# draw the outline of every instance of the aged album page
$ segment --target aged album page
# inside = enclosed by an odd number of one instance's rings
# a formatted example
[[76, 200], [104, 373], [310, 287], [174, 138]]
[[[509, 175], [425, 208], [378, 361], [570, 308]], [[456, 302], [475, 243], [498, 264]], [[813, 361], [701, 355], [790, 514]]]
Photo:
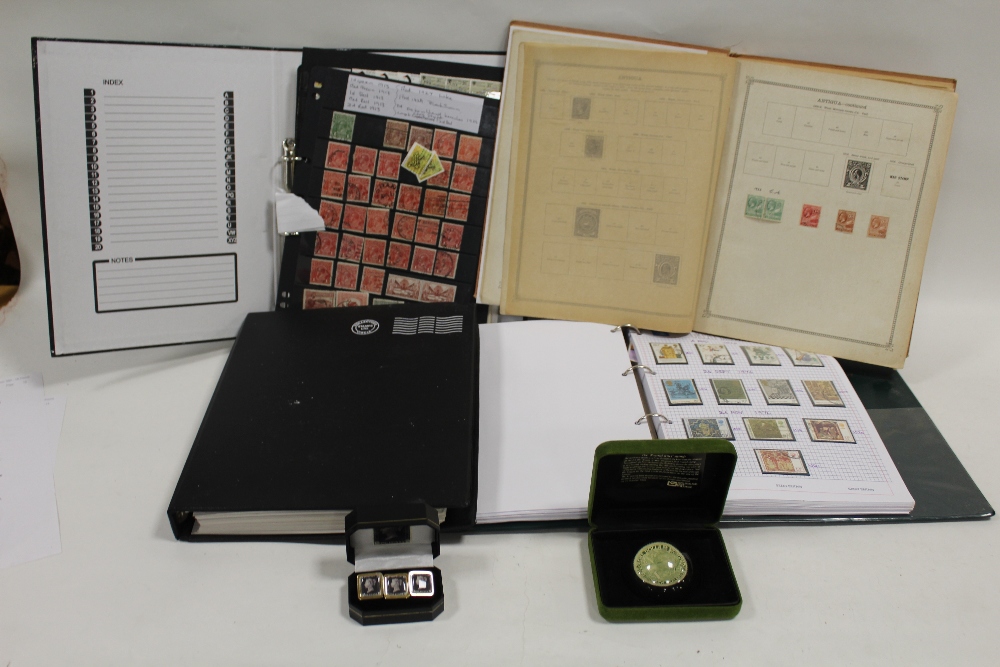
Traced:
[[736, 63], [721, 54], [694, 55], [524, 44], [521, 48], [521, 88], [515, 104], [517, 138], [511, 166], [513, 185], [508, 203], [501, 312], [509, 314], [623, 324], [674, 332], [689, 331], [693, 324], [702, 262]]
[[704, 268], [696, 329], [703, 332], [776, 344], [885, 366], [902, 367], [907, 353], [922, 269], [957, 99], [955, 92], [763, 62], [742, 61]]
[[633, 37], [590, 32], [532, 23], [513, 22], [510, 27], [507, 54], [507, 66], [500, 110], [500, 122], [496, 136], [507, 139], [496, 144], [491, 184], [477, 292], [479, 302], [494, 305], [500, 305], [506, 215], [508, 198], [510, 159], [517, 138], [514, 132], [514, 103], [521, 83], [518, 76], [520, 47], [521, 43], [539, 43], [653, 51], [708, 53], [706, 49]]

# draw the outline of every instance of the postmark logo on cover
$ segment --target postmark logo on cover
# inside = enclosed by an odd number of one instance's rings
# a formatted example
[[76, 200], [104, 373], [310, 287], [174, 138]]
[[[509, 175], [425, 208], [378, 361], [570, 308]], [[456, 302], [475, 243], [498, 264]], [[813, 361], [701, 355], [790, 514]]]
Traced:
[[361, 335], [368, 335], [376, 332], [379, 328], [379, 323], [373, 319], [363, 319], [354, 323], [351, 327], [352, 334]]

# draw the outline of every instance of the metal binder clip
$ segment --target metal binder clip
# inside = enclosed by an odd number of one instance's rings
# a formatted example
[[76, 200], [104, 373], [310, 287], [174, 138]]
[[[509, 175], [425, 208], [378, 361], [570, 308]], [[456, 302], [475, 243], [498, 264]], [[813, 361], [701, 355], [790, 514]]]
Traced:
[[633, 366], [631, 366], [622, 373], [622, 376], [627, 376], [631, 372], [641, 369], [646, 372], [652, 375], [656, 375], [656, 372], [652, 369], [642, 364], [636, 364]]
[[646, 413], [635, 422], [635, 425], [639, 425], [645, 422], [654, 417], [659, 418], [668, 424], [673, 424], [672, 420], [663, 415], [659, 413]]
[[289, 138], [282, 141], [283, 185], [286, 191], [291, 192], [294, 179], [294, 163], [305, 159], [295, 154], [296, 144], [294, 140]]
[[613, 333], [624, 330], [624, 329], [629, 328], [639, 332], [639, 329], [633, 325], [628, 323], [624, 323], [626, 324], [615, 326], [613, 329], [609, 330]]

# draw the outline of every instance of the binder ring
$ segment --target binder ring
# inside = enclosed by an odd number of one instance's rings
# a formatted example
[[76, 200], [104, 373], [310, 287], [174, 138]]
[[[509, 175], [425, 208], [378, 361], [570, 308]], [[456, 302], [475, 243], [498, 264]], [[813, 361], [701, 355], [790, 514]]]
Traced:
[[615, 326], [613, 329], [609, 330], [614, 333], [621, 331], [627, 328], [634, 330], [638, 332], [640, 330], [635, 326], [628, 323], [624, 324]]
[[656, 372], [652, 369], [642, 364], [636, 364], [633, 366], [631, 366], [627, 369], [621, 374], [623, 377], [628, 375], [631, 372], [637, 371], [637, 369], [641, 369], [646, 372], [652, 375], [656, 375]]
[[645, 422], [647, 422], [652, 418], [659, 418], [668, 424], [673, 424], [672, 420], [663, 415], [659, 413], [646, 413], [635, 422], [635, 425], [639, 425]]

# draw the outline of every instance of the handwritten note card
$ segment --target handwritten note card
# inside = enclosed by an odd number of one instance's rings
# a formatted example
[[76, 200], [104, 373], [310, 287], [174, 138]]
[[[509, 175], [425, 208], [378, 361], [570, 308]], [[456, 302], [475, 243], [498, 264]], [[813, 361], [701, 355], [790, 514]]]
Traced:
[[430, 124], [470, 133], [478, 133], [483, 106], [483, 99], [441, 90], [435, 90], [392, 81], [358, 76], [349, 76], [344, 106], [344, 110]]

